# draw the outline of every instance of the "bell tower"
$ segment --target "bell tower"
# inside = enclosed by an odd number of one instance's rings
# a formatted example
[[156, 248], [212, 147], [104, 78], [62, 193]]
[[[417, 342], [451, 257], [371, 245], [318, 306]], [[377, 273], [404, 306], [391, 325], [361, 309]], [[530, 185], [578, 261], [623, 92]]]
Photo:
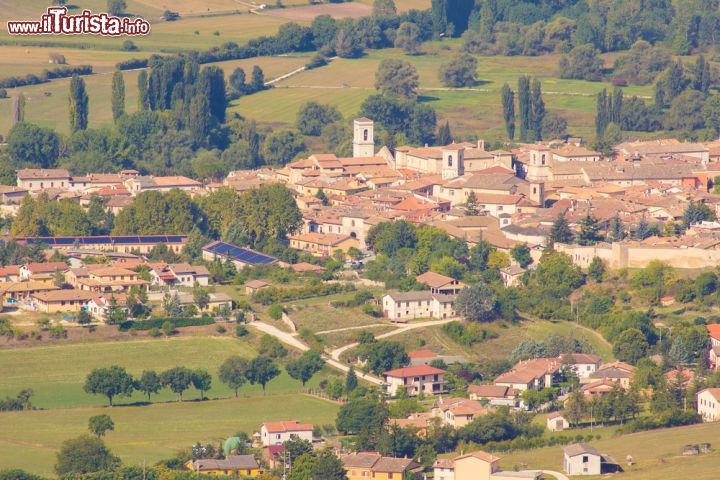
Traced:
[[375, 153], [374, 150], [374, 124], [372, 120], [364, 117], [353, 120], [353, 157], [373, 157]]
[[442, 149], [442, 167], [441, 174], [443, 179], [451, 179], [464, 175], [464, 148], [457, 146], [448, 146]]

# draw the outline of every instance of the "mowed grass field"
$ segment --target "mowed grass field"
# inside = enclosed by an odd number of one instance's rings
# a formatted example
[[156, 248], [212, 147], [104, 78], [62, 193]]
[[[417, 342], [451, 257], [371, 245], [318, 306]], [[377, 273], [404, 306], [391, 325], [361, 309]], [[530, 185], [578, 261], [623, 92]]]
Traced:
[[[246, 340], [223, 337], [185, 337], [179, 338], [123, 341], [79, 344], [0, 350], [0, 362], [3, 372], [0, 376], [0, 397], [15, 396], [21, 389], [30, 388], [35, 392], [32, 401], [36, 407], [46, 408], [99, 407], [107, 404], [107, 398], [85, 393], [83, 387], [87, 375], [92, 369], [117, 365], [125, 367], [129, 373], [138, 376], [145, 370], [161, 371], [178, 366], [184, 366], [191, 369], [203, 368], [209, 371], [213, 377], [212, 389], [206, 394], [207, 398], [229, 397], [234, 393], [217, 379], [218, 368], [225, 359], [232, 355], [238, 355], [248, 358], [257, 355], [254, 347]], [[281, 367], [282, 373], [268, 384], [268, 392], [274, 394], [297, 393], [302, 384], [290, 378]], [[251, 397], [262, 395], [261, 386], [245, 384], [241, 389], [241, 395]], [[147, 401], [142, 393], [136, 392], [130, 397], [115, 398], [116, 404]], [[152, 397], [153, 401], [175, 401], [177, 396], [165, 388], [157, 395]], [[311, 380], [310, 385], [316, 385], [321, 379], [338, 373], [326, 369]], [[192, 388], [184, 393], [184, 398], [189, 400], [198, 399], [199, 393]]]
[[339, 407], [333, 403], [303, 395], [287, 394], [201, 402], [188, 402], [132, 407], [59, 409], [41, 411], [7, 412], [0, 413], [0, 468], [19, 468], [41, 475], [52, 476], [57, 451], [64, 440], [86, 433], [88, 420], [92, 415], [109, 414], [115, 422], [115, 431], [108, 433], [104, 441], [128, 465], [150, 465], [198, 442], [217, 444], [240, 430], [252, 434], [264, 421], [295, 420], [321, 425], [333, 424]]
[[[420, 101], [435, 107], [441, 118], [450, 120], [455, 132], [466, 134], [475, 133], [498, 138], [504, 136], [500, 92], [504, 83], [509, 83], [515, 90], [519, 76], [528, 75], [539, 78], [543, 83], [544, 100], [548, 109], [557, 111], [568, 119], [570, 132], [591, 137], [594, 131], [595, 95], [604, 88], [614, 88], [608, 83], [561, 79], [556, 76], [561, 55], [549, 55], [538, 57], [490, 57], [478, 56], [478, 82], [474, 87], [467, 89], [446, 89], [439, 78], [440, 66], [457, 52], [459, 41], [427, 43], [425, 55], [407, 56], [397, 49], [374, 50], [357, 59], [336, 59], [327, 66], [301, 73], [278, 83], [274, 89], [237, 100], [230, 109], [255, 119], [274, 124], [292, 124], [301, 105], [310, 100], [335, 105], [347, 118], [357, 114], [364, 99], [374, 93], [375, 72], [383, 59], [398, 58], [408, 61], [417, 69], [420, 81]], [[636, 95], [648, 98], [652, 97], [652, 87], [628, 87], [623, 90], [626, 96]]]
[[[712, 423], [669, 429], [665, 429], [620, 436], [603, 435], [603, 439], [590, 443], [602, 453], [611, 455], [626, 471], [620, 475], [623, 479], [636, 480], [663, 479], [663, 480], [708, 479], [717, 478], [717, 468], [720, 463], [720, 452], [717, 448], [717, 443], [720, 436], [720, 423]], [[531, 469], [544, 468], [562, 471], [563, 456], [561, 447], [548, 447], [531, 450], [516, 452], [509, 454], [500, 454], [502, 467], [508, 469], [525, 464]], [[711, 442], [716, 450], [708, 454], [686, 457], [682, 456], [683, 445], [696, 443]], [[625, 463], [628, 455], [632, 456], [635, 464], [631, 467]]]
[[[26, 120], [39, 125], [53, 128], [65, 134], [69, 133], [68, 91], [70, 79], [61, 79], [42, 84], [17, 88], [8, 90], [9, 95], [16, 96], [22, 92], [26, 98]], [[111, 95], [112, 74], [115, 62], [105, 61], [99, 69], [100, 73], [84, 77], [88, 92], [90, 109], [89, 122], [91, 128], [112, 124]], [[244, 68], [249, 79], [254, 64], [260, 66], [268, 80], [298, 68], [308, 62], [308, 57], [300, 56], [283, 56], [281, 57], [259, 57], [248, 59], [214, 63], [224, 69], [226, 79], [230, 76], [235, 68]], [[138, 71], [124, 71], [126, 93], [126, 112], [131, 113], [137, 111], [137, 81]], [[0, 135], [6, 136], [10, 128], [12, 99], [0, 99]], [[104, 58], [96, 51], [88, 51], [76, 50], [75, 52], [97, 58]], [[25, 47], [0, 47], [0, 53], [4, 49], [21, 49]], [[2, 57], [0, 57], [0, 71], [5, 70]], [[119, 52], [107, 52], [110, 57]], [[33, 52], [44, 49], [33, 48]]]

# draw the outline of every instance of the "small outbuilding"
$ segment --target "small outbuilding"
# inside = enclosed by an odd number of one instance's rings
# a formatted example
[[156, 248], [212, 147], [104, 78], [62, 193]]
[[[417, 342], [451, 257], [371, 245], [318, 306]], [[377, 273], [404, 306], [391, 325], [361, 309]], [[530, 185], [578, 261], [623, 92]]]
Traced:
[[602, 456], [598, 450], [591, 446], [583, 443], [577, 443], [563, 447], [564, 457], [564, 469], [568, 475], [600, 475], [602, 468]]
[[564, 416], [561, 412], [553, 412], [549, 414], [548, 413], [546, 421], [547, 429], [551, 431], [562, 431], [566, 429], [570, 428], [570, 424], [568, 420]]
[[251, 280], [245, 283], [246, 295], [252, 295], [261, 290], [270, 287], [269, 284], [261, 280]]

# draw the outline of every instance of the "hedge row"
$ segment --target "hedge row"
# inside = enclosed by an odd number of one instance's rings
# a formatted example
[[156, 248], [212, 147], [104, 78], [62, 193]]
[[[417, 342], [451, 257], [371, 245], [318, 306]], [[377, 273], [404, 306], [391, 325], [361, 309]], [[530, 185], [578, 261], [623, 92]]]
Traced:
[[206, 316], [199, 317], [157, 317], [145, 320], [131, 321], [131, 320], [123, 322], [119, 326], [119, 331], [127, 331], [131, 329], [140, 330], [149, 330], [155, 328], [161, 328], [164, 323], [168, 321], [175, 327], [197, 326], [208, 325], [215, 323], [213, 318]]
[[28, 74], [24, 76], [8, 77], [0, 79], [0, 88], [12, 88], [39, 84], [48, 82], [52, 79], [65, 78], [77, 75], [87, 75], [92, 74], [94, 68], [90, 65], [81, 65], [79, 66], [62, 66], [50, 70], [46, 69], [39, 75], [32, 74]]

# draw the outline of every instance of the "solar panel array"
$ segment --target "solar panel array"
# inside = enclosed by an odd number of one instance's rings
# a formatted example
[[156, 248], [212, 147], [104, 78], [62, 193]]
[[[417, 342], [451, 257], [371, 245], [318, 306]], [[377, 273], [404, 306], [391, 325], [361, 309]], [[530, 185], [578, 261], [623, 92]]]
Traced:
[[265, 264], [276, 262], [276, 258], [249, 249], [222, 242], [216, 242], [204, 248], [209, 252], [228, 257], [230, 257], [236, 260], [250, 265]]
[[83, 245], [114, 244], [143, 244], [152, 243], [156, 244], [163, 243], [180, 243], [187, 238], [187, 235], [151, 235], [149, 236], [97, 236], [57, 237], [28, 237], [16, 238], [15, 240], [22, 243], [31, 244], [43, 243], [52, 246], [72, 245], [76, 244]]

